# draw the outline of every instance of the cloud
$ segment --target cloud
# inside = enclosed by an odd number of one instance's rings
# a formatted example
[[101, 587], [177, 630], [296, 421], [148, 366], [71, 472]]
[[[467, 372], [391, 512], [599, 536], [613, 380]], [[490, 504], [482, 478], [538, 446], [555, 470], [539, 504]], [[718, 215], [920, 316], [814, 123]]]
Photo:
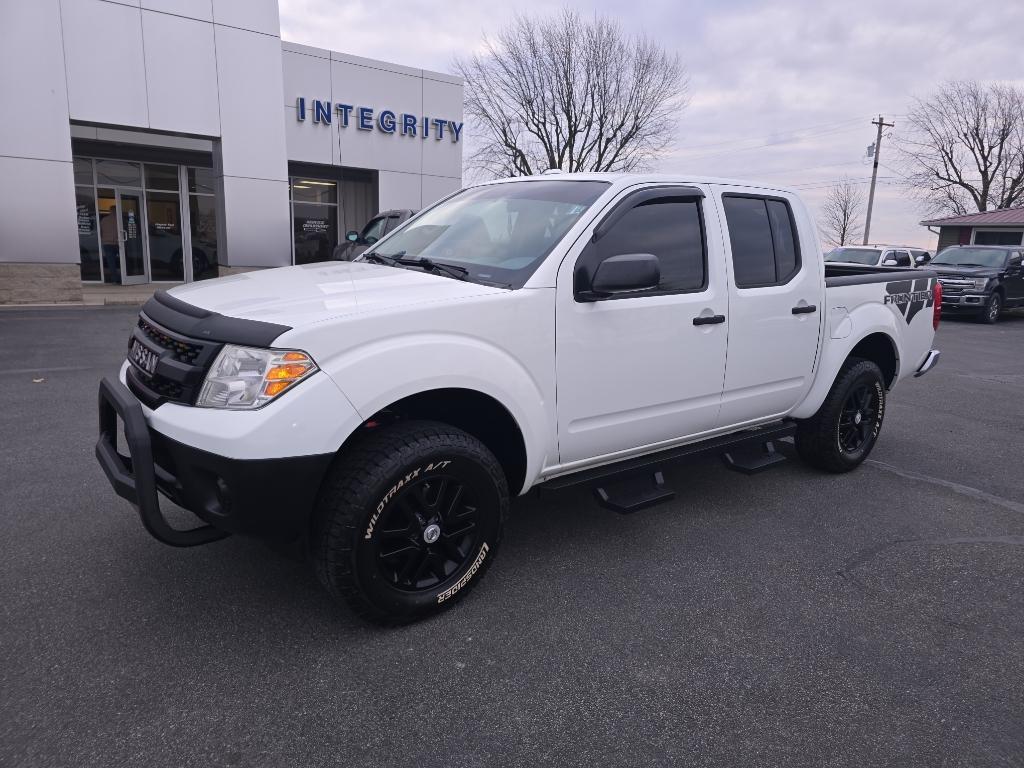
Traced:
[[[583, 14], [599, 13], [618, 18], [628, 31], [647, 35], [680, 54], [690, 73], [692, 102], [679, 118], [679, 136], [675, 150], [660, 161], [656, 170], [745, 178], [798, 187], [813, 208], [823, 200], [829, 183], [846, 176], [864, 184], [872, 171], [863, 154], [876, 135], [870, 120], [881, 112], [896, 123], [896, 133], [915, 96], [924, 96], [946, 79], [1005, 80], [1020, 75], [1020, 30], [1024, 28], [1024, 3], [1002, 3], [994, 14], [974, 4], [936, 3], [932, 0], [867, 0], [855, 4], [799, 0], [704, 2], [693, 0], [567, 2]], [[464, 0], [435, 3], [389, 0], [280, 0], [282, 36], [292, 41], [428, 69], [450, 72], [453, 58], [479, 49], [484, 32], [494, 32], [517, 13], [550, 13], [555, 7], [539, 0], [522, 0], [510, 5]], [[884, 140], [871, 239], [933, 247], [935, 238], [917, 224], [922, 217], [896, 184], [891, 143]]]

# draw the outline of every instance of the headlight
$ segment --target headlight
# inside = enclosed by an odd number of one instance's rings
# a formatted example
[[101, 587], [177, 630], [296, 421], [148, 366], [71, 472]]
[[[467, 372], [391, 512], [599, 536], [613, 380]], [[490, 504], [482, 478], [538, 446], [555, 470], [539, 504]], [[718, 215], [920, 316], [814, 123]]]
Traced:
[[197, 401], [196, 406], [232, 409], [252, 409], [259, 408], [316, 371], [318, 367], [310, 356], [304, 352], [296, 350], [277, 350], [225, 345], [214, 362], [206, 377]]
[[976, 290], [983, 291], [990, 279], [986, 277], [980, 278], [972, 278]]

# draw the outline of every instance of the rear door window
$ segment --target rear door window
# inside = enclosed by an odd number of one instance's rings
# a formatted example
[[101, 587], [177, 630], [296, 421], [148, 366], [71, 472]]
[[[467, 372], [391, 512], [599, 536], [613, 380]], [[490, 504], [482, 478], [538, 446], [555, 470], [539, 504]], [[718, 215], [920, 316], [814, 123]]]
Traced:
[[746, 288], [785, 284], [800, 270], [800, 251], [790, 205], [783, 199], [727, 194], [722, 197], [731, 243], [734, 279], [737, 288]]

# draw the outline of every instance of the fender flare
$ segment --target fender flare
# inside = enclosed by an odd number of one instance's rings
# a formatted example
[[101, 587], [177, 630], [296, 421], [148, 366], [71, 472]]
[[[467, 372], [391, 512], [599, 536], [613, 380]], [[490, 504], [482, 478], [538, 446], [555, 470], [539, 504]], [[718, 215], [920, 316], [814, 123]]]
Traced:
[[887, 337], [892, 345], [896, 360], [896, 371], [892, 381], [893, 386], [900, 377], [900, 342], [902, 335], [894, 314], [881, 304], [864, 304], [849, 313], [855, 332], [844, 338], [824, 337], [825, 347], [814, 382], [804, 399], [788, 416], [801, 420], [813, 416], [825, 400], [842, 366], [859, 343], [873, 334], [881, 334]]
[[[520, 430], [526, 451], [526, 473], [523, 493], [536, 480], [555, 445], [549, 425], [553, 423], [554, 403], [546, 401], [542, 387], [522, 364], [507, 352], [476, 337], [452, 333], [414, 333], [381, 339], [351, 348], [321, 365], [364, 420], [390, 405], [410, 396], [441, 389], [471, 390], [492, 398], [506, 409]], [[414, 370], [417, 374], [388, 377], [386, 371]], [[379, 376], [367, 380], [366, 371], [380, 372]]]

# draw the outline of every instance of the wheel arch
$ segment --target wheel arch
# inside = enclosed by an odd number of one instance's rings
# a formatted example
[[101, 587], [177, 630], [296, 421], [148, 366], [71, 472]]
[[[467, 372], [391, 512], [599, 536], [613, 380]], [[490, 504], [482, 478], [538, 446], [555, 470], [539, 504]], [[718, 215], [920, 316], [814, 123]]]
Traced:
[[891, 388], [898, 376], [900, 360], [896, 344], [890, 335], [879, 331], [867, 335], [855, 344], [845, 359], [857, 357], [871, 361], [878, 365], [884, 376], [887, 389]]
[[527, 464], [526, 440], [522, 428], [509, 410], [493, 396], [471, 389], [450, 387], [425, 390], [401, 398], [381, 408], [364, 422], [361, 428], [352, 433], [341, 447], [341, 452], [369, 429], [380, 428], [395, 420], [425, 420], [438, 421], [460, 429], [477, 438], [492, 452], [504, 471], [511, 495], [519, 494], [526, 482]]
[[857, 357], [875, 362], [882, 371], [887, 391], [899, 380], [901, 361], [895, 336], [894, 329], [886, 325], [876, 324], [846, 347], [846, 339], [826, 339], [826, 343], [831, 342], [830, 347], [826, 352], [815, 381], [804, 400], [789, 414], [792, 418], [805, 419], [814, 415], [825, 400], [842, 368], [850, 358]]

